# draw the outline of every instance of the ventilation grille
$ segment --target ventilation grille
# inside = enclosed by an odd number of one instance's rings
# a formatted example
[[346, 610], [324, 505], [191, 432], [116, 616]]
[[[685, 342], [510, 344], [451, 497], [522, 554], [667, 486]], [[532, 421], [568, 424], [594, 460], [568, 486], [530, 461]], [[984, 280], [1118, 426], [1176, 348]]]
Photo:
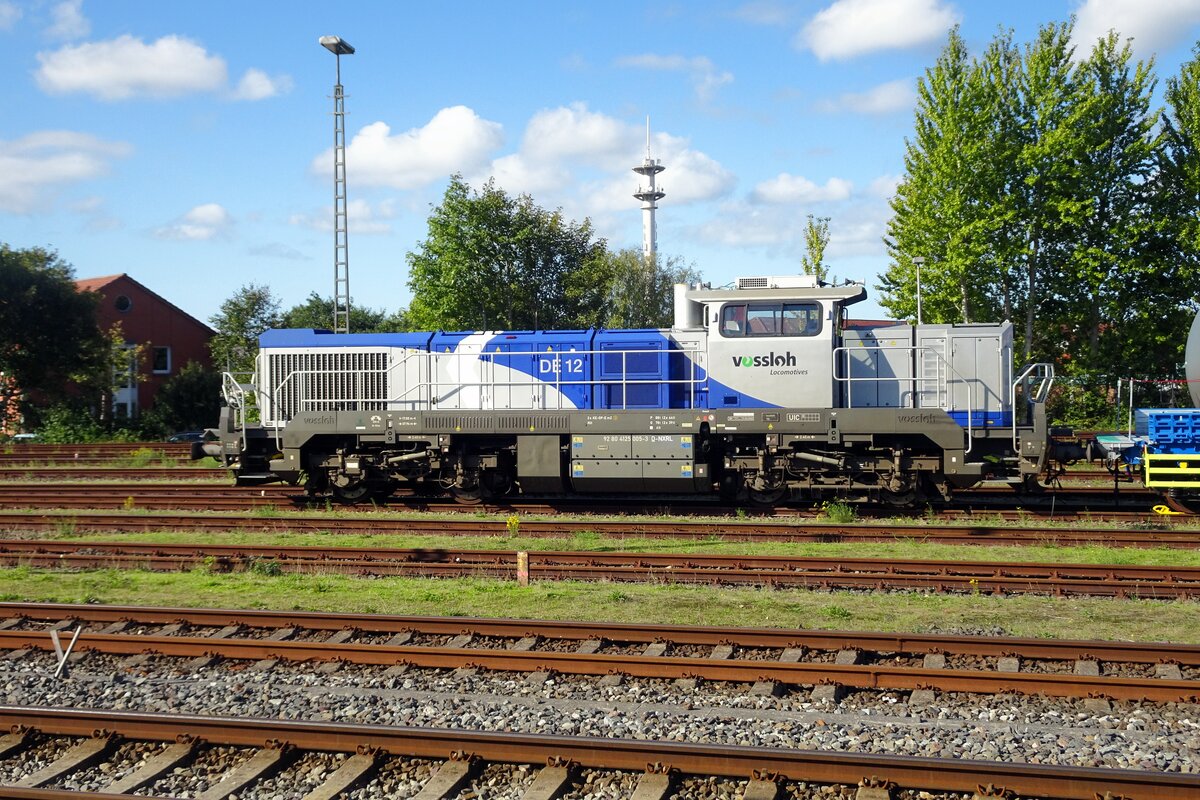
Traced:
[[382, 410], [386, 408], [388, 392], [387, 381], [388, 355], [387, 351], [353, 352], [333, 350], [328, 352], [284, 353], [266, 353], [264, 383], [270, 393], [264, 412], [265, 421], [284, 423], [300, 412], [346, 410]]
[[507, 415], [496, 417], [495, 423], [498, 430], [510, 430], [527, 431], [532, 429], [539, 431], [566, 431], [568, 426], [568, 417], [564, 415]]

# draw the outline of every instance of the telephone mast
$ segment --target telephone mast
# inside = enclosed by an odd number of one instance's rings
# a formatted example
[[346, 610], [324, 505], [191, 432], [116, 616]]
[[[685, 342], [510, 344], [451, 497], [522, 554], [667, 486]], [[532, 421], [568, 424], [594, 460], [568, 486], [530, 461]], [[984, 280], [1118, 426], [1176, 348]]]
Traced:
[[639, 190], [632, 196], [642, 201], [643, 223], [643, 258], [648, 263], [652, 263], [656, 256], [657, 240], [655, 212], [657, 208], [657, 201], [665, 197], [665, 192], [656, 187], [656, 175], [666, 169], [661, 162], [652, 158], [650, 150], [650, 121], [647, 115], [646, 126], [646, 156], [642, 164], [632, 168], [634, 172], [648, 178], [648, 187], [644, 188], [639, 184]]

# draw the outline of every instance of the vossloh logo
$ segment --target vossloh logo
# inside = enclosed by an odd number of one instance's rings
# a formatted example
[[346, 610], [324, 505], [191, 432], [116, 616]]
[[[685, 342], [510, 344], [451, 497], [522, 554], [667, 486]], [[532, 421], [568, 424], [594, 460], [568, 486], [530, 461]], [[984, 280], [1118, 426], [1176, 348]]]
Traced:
[[798, 362], [795, 355], [788, 351], [782, 354], [777, 354], [773, 351], [765, 355], [751, 356], [733, 356], [733, 366], [738, 367], [796, 367]]

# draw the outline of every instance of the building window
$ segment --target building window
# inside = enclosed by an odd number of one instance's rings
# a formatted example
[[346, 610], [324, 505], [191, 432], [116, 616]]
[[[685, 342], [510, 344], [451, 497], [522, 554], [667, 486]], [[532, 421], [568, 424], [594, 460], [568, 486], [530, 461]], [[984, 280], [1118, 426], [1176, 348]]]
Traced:
[[169, 346], [157, 346], [153, 348], [152, 357], [152, 371], [156, 374], [169, 374], [171, 371], [171, 350]]
[[131, 309], [133, 304], [131, 298], [125, 295], [119, 295], [114, 302], [114, 306], [116, 310], [122, 313], [126, 313]]

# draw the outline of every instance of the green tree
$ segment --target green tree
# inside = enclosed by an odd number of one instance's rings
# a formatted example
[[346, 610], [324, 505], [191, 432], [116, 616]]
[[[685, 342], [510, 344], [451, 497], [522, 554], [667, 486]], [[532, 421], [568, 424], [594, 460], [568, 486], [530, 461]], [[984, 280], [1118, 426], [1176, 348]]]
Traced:
[[209, 343], [214, 365], [217, 370], [244, 373], [253, 372], [258, 349], [258, 336], [267, 329], [278, 326], [280, 321], [280, 303], [273, 295], [269, 287], [251, 283], [244, 286], [222, 304], [219, 312], [208, 320], [217, 333]]
[[937, 61], [919, 81], [915, 136], [906, 142], [905, 173], [892, 200], [893, 218], [889, 221], [885, 243], [895, 263], [883, 274], [881, 304], [895, 315], [916, 318], [916, 269], [912, 259], [919, 256], [926, 260], [921, 272], [924, 321], [972, 321], [996, 280], [995, 275], [981, 274], [981, 256], [986, 245], [978, 234], [992, 225], [988, 205], [978, 200], [979, 181], [989, 173], [988, 152], [984, 146], [994, 122], [987, 102], [988, 82], [995, 76], [970, 59], [966, 44], [955, 27]]
[[567, 324], [571, 328], [642, 328], [669, 327], [673, 317], [673, 285], [679, 283], [691, 284], [700, 280], [700, 272], [676, 255], [648, 262], [639, 248], [628, 248], [614, 252], [605, 252], [566, 277], [565, 293], [569, 306], [577, 310]]
[[[311, 292], [304, 302], [289, 309], [281, 315], [278, 326], [285, 328], [302, 328], [329, 329], [333, 316], [333, 298], [323, 298], [315, 292]], [[389, 332], [403, 329], [404, 321], [401, 314], [389, 315], [386, 311], [360, 307], [352, 301], [349, 322], [349, 329], [353, 333]]]
[[824, 262], [824, 254], [830, 240], [829, 227], [830, 217], [815, 217], [811, 213], [807, 217], [804, 233], [805, 251], [801, 260], [803, 274], [814, 275], [819, 282], [824, 282], [828, 274], [828, 267]]
[[160, 436], [183, 430], [190, 430], [217, 427], [220, 406], [221, 375], [194, 361], [188, 363], [161, 386], [156, 394], [153, 407], [144, 415], [143, 424], [149, 430]]
[[407, 312], [407, 322], [415, 329], [521, 329], [566, 327], [579, 313], [564, 290], [569, 275], [606, 253], [605, 241], [595, 238], [590, 221], [577, 223], [564, 219], [560, 211], [549, 212], [536, 205], [528, 195], [512, 197], [489, 181], [475, 193], [458, 174], [451, 179], [440, 205], [432, 209], [427, 239], [407, 256], [413, 300]]
[[48, 404], [69, 397], [71, 381], [90, 373], [103, 361], [107, 342], [95, 322], [98, 295], [76, 291], [73, 268], [53, 251], [41, 248], [16, 249], [0, 242], [0, 347], [0, 408], [6, 413], [15, 404], [21, 413], [29, 410], [30, 397]]

